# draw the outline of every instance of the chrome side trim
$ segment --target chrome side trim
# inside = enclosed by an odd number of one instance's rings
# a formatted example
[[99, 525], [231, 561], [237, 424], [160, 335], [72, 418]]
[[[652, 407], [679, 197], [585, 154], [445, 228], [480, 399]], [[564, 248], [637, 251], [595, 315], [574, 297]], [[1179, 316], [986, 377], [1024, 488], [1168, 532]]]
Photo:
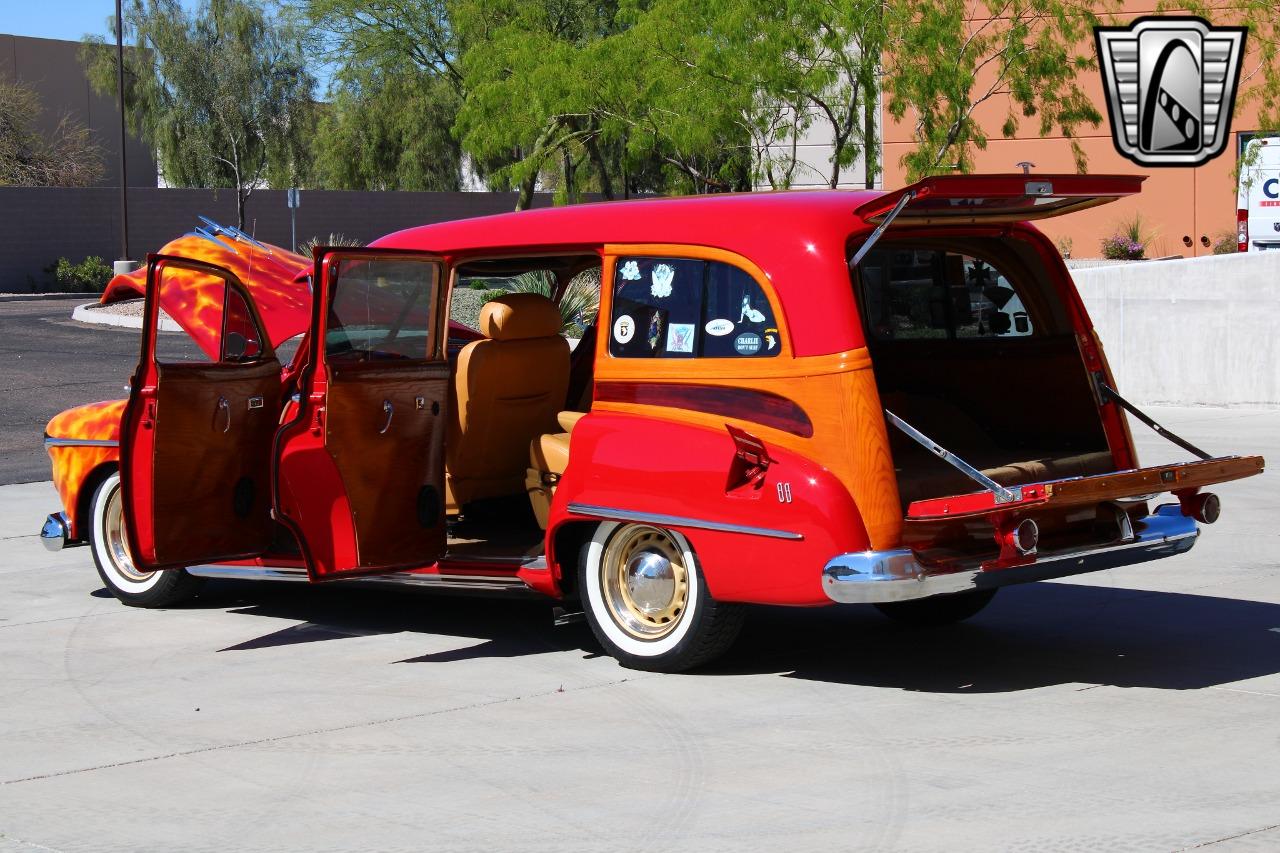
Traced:
[[44, 439], [44, 443], [46, 447], [55, 446], [84, 446], [119, 447], [119, 440], [113, 440], [87, 439], [63, 438], [51, 437], [46, 435]]
[[637, 512], [613, 508], [571, 503], [567, 506], [570, 513], [605, 519], [646, 523], [667, 527], [685, 527], [789, 540], [803, 540], [803, 534], [777, 529], [756, 527], [662, 514]]
[[[325, 583], [338, 582], [350, 584], [410, 586], [437, 589], [461, 589], [481, 591], [524, 591], [528, 588], [520, 579], [513, 577], [500, 577], [452, 574], [431, 574], [407, 572], [395, 572], [382, 575], [368, 575], [334, 579]], [[195, 576], [216, 579], [309, 582], [306, 570], [288, 567], [209, 565], [200, 565], [187, 568], [188, 573]]]
[[919, 564], [910, 550], [842, 554], [829, 560], [822, 572], [822, 585], [826, 596], [836, 603], [885, 603], [959, 592], [977, 588], [990, 588], [1067, 576], [1140, 563], [1186, 552], [1192, 548], [1200, 531], [1194, 520], [1182, 515], [1178, 505], [1168, 503], [1140, 521], [1141, 530], [1132, 541], [1069, 552], [1042, 554], [1035, 562], [1025, 566], [987, 571], [973, 569], [941, 574], [930, 574], [929, 569]]
[[47, 516], [40, 532], [41, 541], [47, 550], [56, 552], [72, 544], [85, 544], [83, 543], [73, 543], [71, 539], [71, 528], [69, 519], [65, 512], [60, 511]]

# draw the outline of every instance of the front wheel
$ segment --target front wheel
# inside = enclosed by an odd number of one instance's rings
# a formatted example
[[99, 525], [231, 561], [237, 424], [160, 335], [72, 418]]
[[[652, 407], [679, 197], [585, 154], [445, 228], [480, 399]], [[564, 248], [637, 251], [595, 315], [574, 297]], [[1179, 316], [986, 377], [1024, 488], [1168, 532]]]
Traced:
[[727, 651], [741, 630], [745, 612], [743, 606], [718, 602], [710, 595], [691, 546], [681, 534], [651, 525], [610, 522], [601, 524], [592, 539], [584, 545], [579, 562], [579, 585], [589, 626], [606, 651], [629, 668], [661, 672], [681, 672], [709, 662]]
[[917, 627], [939, 627], [968, 619], [984, 609], [992, 601], [998, 589], [973, 589], [965, 592], [933, 596], [926, 598], [896, 602], [876, 604], [881, 613], [893, 620]]
[[166, 607], [181, 603], [195, 596], [202, 582], [181, 568], [150, 572], [138, 570], [133, 563], [123, 525], [123, 505], [119, 473], [114, 473], [99, 485], [93, 496], [89, 540], [98, 574], [114, 596], [126, 605], [148, 608]]

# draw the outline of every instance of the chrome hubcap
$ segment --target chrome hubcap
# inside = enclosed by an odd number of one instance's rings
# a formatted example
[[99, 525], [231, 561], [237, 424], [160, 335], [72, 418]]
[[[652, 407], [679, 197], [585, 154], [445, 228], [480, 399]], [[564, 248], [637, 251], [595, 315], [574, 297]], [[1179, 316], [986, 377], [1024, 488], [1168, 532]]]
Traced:
[[103, 541], [109, 558], [116, 571], [127, 580], [134, 582], [141, 582], [151, 578], [152, 572], [139, 571], [135, 568], [128, 548], [127, 539], [123, 527], [122, 512], [123, 502], [118, 484], [109, 495], [103, 517]]
[[637, 639], [657, 640], [671, 633], [683, 618], [688, 600], [689, 572], [685, 565], [682, 550], [667, 531], [645, 525], [630, 525], [619, 530], [606, 545], [600, 567], [602, 592], [611, 617], [619, 627]]

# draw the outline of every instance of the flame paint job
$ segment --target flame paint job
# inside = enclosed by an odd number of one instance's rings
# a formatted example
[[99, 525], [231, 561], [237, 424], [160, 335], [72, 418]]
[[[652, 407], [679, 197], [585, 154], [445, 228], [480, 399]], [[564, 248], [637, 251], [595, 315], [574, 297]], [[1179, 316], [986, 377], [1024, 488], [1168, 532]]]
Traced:
[[[278, 247], [268, 246], [264, 249], [222, 235], [216, 240], [189, 234], [167, 243], [158, 254], [174, 255], [220, 266], [234, 274], [250, 293], [263, 321], [266, 333], [273, 347], [306, 331], [310, 321], [311, 299], [307, 278], [312, 269], [312, 260]], [[161, 292], [161, 306], [194, 340], [211, 359], [218, 358], [218, 342], [222, 321], [223, 280], [189, 270], [172, 269], [167, 274]], [[129, 274], [117, 276], [109, 283], [101, 299], [102, 305], [145, 296], [146, 267]]]
[[[79, 518], [81, 490], [90, 474], [102, 465], [117, 463], [119, 456], [119, 447], [63, 445], [47, 447], [51, 459], [54, 483], [72, 525], [73, 537], [84, 538], [83, 526], [88, 520]], [[118, 440], [121, 416], [125, 403], [124, 399], [94, 403], [63, 411], [50, 420], [45, 430], [46, 436], [56, 438], [98, 440]]]

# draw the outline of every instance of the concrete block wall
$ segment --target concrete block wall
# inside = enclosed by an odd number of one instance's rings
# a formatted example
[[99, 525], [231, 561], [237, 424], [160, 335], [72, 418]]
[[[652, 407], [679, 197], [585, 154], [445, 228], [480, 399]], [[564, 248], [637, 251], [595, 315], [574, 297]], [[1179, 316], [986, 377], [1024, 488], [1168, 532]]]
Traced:
[[1102, 340], [1121, 393], [1133, 402], [1203, 406], [1280, 407], [1280, 252], [1210, 256], [1179, 260], [1139, 262], [1103, 267], [1071, 270], [1074, 280]]

